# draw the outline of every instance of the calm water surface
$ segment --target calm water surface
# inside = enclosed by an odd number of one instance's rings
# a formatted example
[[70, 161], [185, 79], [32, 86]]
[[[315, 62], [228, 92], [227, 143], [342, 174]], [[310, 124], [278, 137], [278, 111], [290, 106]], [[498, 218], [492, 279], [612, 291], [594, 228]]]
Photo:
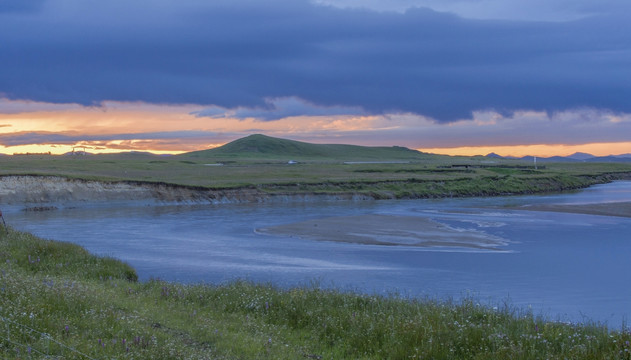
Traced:
[[[343, 202], [318, 202], [298, 204], [279, 204], [156, 206], [141, 206], [132, 204], [104, 205], [86, 205], [46, 212], [22, 212], [18, 207], [5, 209], [5, 218], [14, 227], [46, 238], [78, 243], [93, 253], [121, 258], [136, 268], [141, 279], [159, 278], [164, 280], [192, 283], [220, 283], [236, 279], [269, 282], [283, 286], [310, 284], [315, 281], [322, 286], [373, 293], [438, 298], [459, 298], [472, 295], [486, 303], [501, 305], [505, 301], [522, 308], [531, 307], [536, 314], [543, 314], [554, 320], [573, 321], [595, 320], [618, 328], [631, 313], [631, 288], [628, 284], [631, 250], [631, 219], [627, 218], [502, 209], [508, 206], [538, 203], [556, 203], [579, 204], [602, 202], [631, 201], [631, 182], [617, 182], [567, 194], [492, 198]], [[499, 252], [477, 251], [462, 249], [429, 249], [322, 242], [257, 234], [254, 229], [316, 218], [360, 214], [390, 214], [427, 217], [460, 229], [472, 229], [507, 239], [511, 243]]]

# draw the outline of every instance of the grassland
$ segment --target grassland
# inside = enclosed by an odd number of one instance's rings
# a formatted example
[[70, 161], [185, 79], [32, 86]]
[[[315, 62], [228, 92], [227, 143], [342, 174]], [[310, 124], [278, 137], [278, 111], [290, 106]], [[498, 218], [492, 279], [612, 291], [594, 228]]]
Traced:
[[128, 181], [150, 183], [164, 183], [203, 189], [226, 189], [253, 188], [268, 194], [309, 193], [337, 194], [342, 193], [357, 193], [379, 198], [413, 198], [518, 194], [575, 189], [610, 180], [631, 177], [631, 164], [617, 163], [553, 163], [535, 168], [532, 164], [514, 160], [493, 159], [484, 157], [454, 157], [426, 154], [399, 147], [373, 148], [344, 145], [317, 145], [257, 136], [232, 142], [220, 148], [176, 156], [158, 156], [147, 154], [133, 154], [66, 156], [28, 155], [0, 157], [0, 175], [49, 175], [103, 181]]
[[300, 288], [282, 289], [267, 285], [238, 282], [222, 285], [186, 285], [167, 283], [157, 280], [140, 283], [129, 266], [112, 259], [95, 257], [76, 245], [43, 240], [26, 233], [12, 231], [0, 237], [0, 358], [111, 359], [536, 359], [630, 359], [631, 335], [626, 329], [613, 331], [595, 324], [575, 325], [547, 320], [530, 312], [513, 308], [508, 303], [480, 305], [472, 297], [459, 302], [410, 299], [394, 295], [383, 297], [320, 289], [316, 284]]
[[[624, 326], [615, 332], [596, 324], [574, 325], [551, 321], [523, 309], [515, 309], [508, 304], [482, 305], [472, 298], [457, 302], [389, 296], [374, 296], [320, 289], [317, 285], [282, 290], [269, 285], [238, 282], [222, 285], [182, 285], [155, 280], [139, 283], [133, 268], [114, 259], [94, 257], [76, 245], [43, 240], [26, 233], [11, 231], [0, 236], [0, 358], [127, 359], [515, 359], [631, 359], [631, 335]], [[168, 157], [139, 154], [68, 156], [23, 155], [0, 158], [0, 175], [54, 175], [68, 178], [118, 182], [166, 183], [201, 189], [257, 189], [265, 193], [360, 193], [379, 198], [462, 196], [511, 194], [563, 190], [629, 177], [631, 166], [623, 164], [550, 164], [535, 169], [531, 164], [482, 157], [462, 158], [423, 154], [400, 148], [366, 148], [330, 145], [314, 146], [255, 137], [229, 148]]]

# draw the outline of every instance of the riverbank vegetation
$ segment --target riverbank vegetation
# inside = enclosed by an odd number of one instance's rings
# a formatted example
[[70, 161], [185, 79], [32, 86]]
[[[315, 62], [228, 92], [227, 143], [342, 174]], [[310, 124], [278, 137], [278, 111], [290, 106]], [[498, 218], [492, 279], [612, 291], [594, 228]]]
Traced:
[[185, 285], [159, 281], [137, 282], [134, 269], [114, 259], [93, 256], [77, 245], [39, 239], [29, 234], [11, 230], [0, 237], [0, 358], [38, 358], [91, 359], [114, 358], [141, 359], [410, 359], [630, 359], [631, 335], [622, 323], [621, 330], [611, 331], [605, 326], [590, 323], [581, 325], [550, 321], [527, 310], [514, 308], [509, 304], [479, 304], [474, 297], [456, 301], [440, 301], [392, 296], [364, 295], [320, 288], [317, 284], [288, 289], [266, 285], [237, 282], [220, 285]]
[[21, 155], [0, 157], [0, 176], [18, 175], [59, 176], [64, 178], [108, 182], [132, 182], [136, 184], [153, 184], [157, 183], [203, 190], [246, 189], [264, 194], [356, 194], [376, 198], [421, 198], [467, 196], [485, 196], [560, 191], [580, 188], [613, 180], [631, 178], [631, 163], [548, 163], [537, 165], [519, 160], [500, 159], [481, 156], [469, 157], [455, 157], [423, 153], [400, 147], [368, 147], [345, 145], [329, 145], [311, 144], [257, 135], [253, 135], [214, 149], [173, 156], [159, 156], [146, 153], [134, 153], [91, 155]]

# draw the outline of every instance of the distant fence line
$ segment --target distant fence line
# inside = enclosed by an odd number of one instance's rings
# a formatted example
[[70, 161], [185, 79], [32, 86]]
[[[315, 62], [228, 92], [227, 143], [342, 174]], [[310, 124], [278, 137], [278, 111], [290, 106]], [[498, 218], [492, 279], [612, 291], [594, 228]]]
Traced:
[[[0, 333], [0, 339], [4, 340], [13, 345], [18, 356], [20, 355], [20, 349], [23, 349], [24, 353], [28, 355], [33, 354], [37, 354], [45, 357], [46, 358], [58, 358], [59, 354], [51, 355], [50, 350], [51, 346], [51, 342], [60, 348], [63, 352], [67, 351], [84, 357], [84, 358], [93, 360], [95, 359], [83, 353], [72, 347], [68, 346], [53, 338], [50, 334], [41, 332], [32, 328], [4, 317], [0, 316], [0, 322], [4, 323], [4, 329]], [[12, 338], [12, 332], [20, 333], [18, 334], [32, 338], [33, 343], [43, 340], [46, 344], [46, 349], [38, 349], [28, 344], [23, 344]]]

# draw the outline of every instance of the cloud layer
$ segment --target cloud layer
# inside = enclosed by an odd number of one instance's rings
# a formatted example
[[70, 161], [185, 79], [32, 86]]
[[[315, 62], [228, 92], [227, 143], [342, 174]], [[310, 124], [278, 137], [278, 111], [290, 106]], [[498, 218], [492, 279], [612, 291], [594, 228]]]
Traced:
[[6, 1], [0, 4], [0, 94], [8, 98], [53, 103], [74, 103], [99, 106], [103, 101], [137, 101], [159, 104], [202, 104], [211, 110], [197, 114], [218, 117], [217, 109], [225, 109], [228, 116], [240, 117], [255, 116], [263, 120], [312, 114], [353, 113], [374, 114], [410, 113], [444, 121], [472, 118], [472, 112], [491, 110], [507, 115], [519, 110], [556, 112], [579, 108], [591, 108], [617, 112], [631, 113], [631, 36], [631, 25], [626, 16], [602, 11], [606, 4], [589, 11], [584, 2], [577, 20], [550, 22], [472, 20], [424, 8], [410, 8], [403, 12], [387, 12], [319, 5], [305, 0], [275, 0], [264, 2], [250, 0], [210, 1], [193, 0], [171, 1], [116, 0], [104, 1], [68, 0]]
[[324, 107], [315, 105], [294, 97], [289, 98], [265, 99], [265, 107], [255, 108], [240, 107], [235, 109], [229, 109], [218, 107], [214, 107], [191, 113], [196, 116], [201, 117], [245, 119], [251, 118], [266, 121], [276, 120], [290, 117], [309, 116], [331, 116], [360, 115], [364, 113], [361, 108], [356, 108], [336, 106]]
[[443, 12], [450, 12], [466, 18], [479, 19], [524, 20], [533, 21], [562, 21], [575, 20], [591, 16], [608, 15], [627, 12], [631, 10], [631, 3], [625, 0], [602, 0], [598, 1], [588, 0], [391, 0], [387, 1], [377, 0], [315, 0], [316, 3], [325, 4], [343, 8], [364, 8], [382, 11], [393, 11], [402, 12], [415, 7], [426, 7]]
[[[353, 108], [321, 108], [294, 98], [268, 100], [268, 109], [238, 111], [215, 107], [204, 109], [198, 106], [161, 106], [138, 103], [103, 103], [100, 108], [2, 100], [0, 105], [14, 112], [0, 115], [0, 152], [48, 152], [63, 153], [78, 145], [101, 150], [135, 150], [173, 153], [210, 148], [255, 133], [316, 143], [345, 143], [376, 146], [388, 146], [397, 145], [440, 153], [465, 153], [457, 148], [485, 146], [484, 150], [466, 150], [471, 154], [487, 153], [493, 151], [508, 155], [518, 154], [515, 145], [526, 146], [530, 155], [568, 154], [576, 151], [591, 152], [601, 155], [631, 153], [631, 114], [626, 114], [587, 109], [551, 113], [530, 111], [520, 111], [507, 116], [491, 111], [474, 113], [472, 119], [443, 123], [413, 113], [377, 115], [355, 113]], [[282, 118], [274, 121], [262, 121], [275, 116]], [[555, 145], [554, 147], [536, 147], [542, 144]], [[594, 143], [604, 144], [594, 151]], [[295, 115], [305, 112], [311, 114], [307, 116]]]

